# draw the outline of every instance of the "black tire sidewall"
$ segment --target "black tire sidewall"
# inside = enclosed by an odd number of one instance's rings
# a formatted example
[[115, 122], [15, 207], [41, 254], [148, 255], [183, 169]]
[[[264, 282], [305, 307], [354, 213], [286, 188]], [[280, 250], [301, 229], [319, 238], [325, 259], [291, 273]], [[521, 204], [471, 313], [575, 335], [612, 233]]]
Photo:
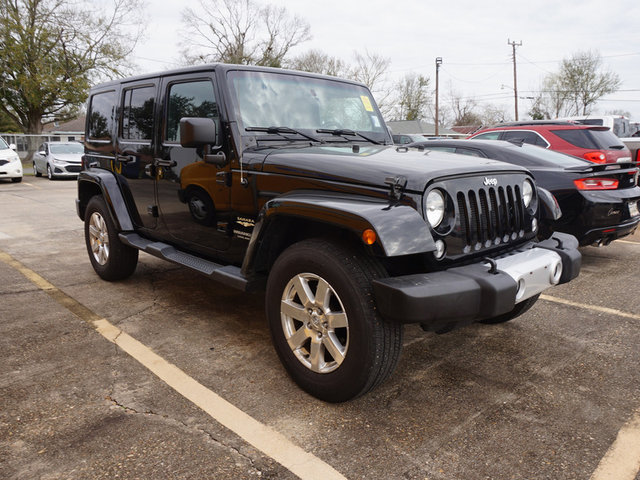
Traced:
[[[370, 292], [360, 290], [363, 286], [353, 278], [355, 272], [346, 264], [340, 261], [342, 251], [336, 254], [325, 249], [312, 248], [305, 250], [306, 245], [296, 245], [282, 255], [274, 266], [267, 285], [266, 298], [266, 309], [273, 343], [284, 366], [295, 381], [307, 392], [326, 401], [337, 402], [352, 398], [360, 394], [367, 387], [375, 359], [375, 346], [372, 340], [376, 334], [375, 323], [381, 321], [376, 315]], [[291, 350], [285, 338], [280, 315], [280, 304], [285, 287], [294, 276], [301, 273], [314, 273], [328, 282], [339, 297], [347, 314], [349, 325], [349, 342], [346, 356], [342, 364], [332, 372], [324, 374], [315, 373], [302, 364]]]
[[[102, 196], [97, 195], [91, 198], [87, 205], [85, 216], [84, 228], [86, 245], [91, 264], [98, 275], [105, 280], [111, 281], [123, 279], [131, 275], [136, 268], [138, 255], [138, 251], [121, 243], [118, 237], [118, 232], [112, 219], [105, 202]], [[109, 255], [104, 265], [99, 264], [95, 258], [91, 247], [89, 229], [91, 215], [97, 212], [103, 218], [107, 227], [107, 232], [109, 240]]]

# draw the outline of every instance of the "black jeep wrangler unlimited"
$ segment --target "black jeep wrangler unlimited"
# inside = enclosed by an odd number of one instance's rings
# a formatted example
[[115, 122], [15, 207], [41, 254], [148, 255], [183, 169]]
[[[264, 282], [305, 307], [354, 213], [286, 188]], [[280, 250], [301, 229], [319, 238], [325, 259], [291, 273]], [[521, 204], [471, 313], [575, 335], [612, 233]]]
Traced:
[[77, 213], [84, 222], [89, 259], [100, 278], [113, 281], [133, 274], [140, 250], [247, 291], [265, 289], [266, 313], [275, 349], [290, 375], [304, 390], [326, 401], [345, 401], [369, 391], [391, 374], [400, 356], [403, 323], [419, 323], [427, 330], [442, 332], [476, 321], [495, 323], [507, 321], [527, 311], [546, 288], [572, 280], [580, 270], [580, 257], [574, 237], [544, 231], [545, 220], [559, 217], [557, 205], [546, 191], [537, 189], [530, 173], [518, 167], [494, 161], [479, 162], [462, 156], [419, 152], [392, 146], [392, 139], [369, 90], [360, 84], [335, 78], [276, 69], [227, 65], [210, 65], [109, 82], [92, 88], [88, 104], [83, 168], [78, 179]]

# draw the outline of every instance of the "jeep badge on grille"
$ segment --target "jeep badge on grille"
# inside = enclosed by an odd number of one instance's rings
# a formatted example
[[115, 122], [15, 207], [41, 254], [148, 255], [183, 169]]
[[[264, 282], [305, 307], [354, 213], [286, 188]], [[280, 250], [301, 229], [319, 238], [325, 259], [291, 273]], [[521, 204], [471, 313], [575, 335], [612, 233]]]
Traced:
[[483, 182], [485, 186], [496, 186], [498, 185], [498, 181], [497, 178], [493, 178], [485, 177]]

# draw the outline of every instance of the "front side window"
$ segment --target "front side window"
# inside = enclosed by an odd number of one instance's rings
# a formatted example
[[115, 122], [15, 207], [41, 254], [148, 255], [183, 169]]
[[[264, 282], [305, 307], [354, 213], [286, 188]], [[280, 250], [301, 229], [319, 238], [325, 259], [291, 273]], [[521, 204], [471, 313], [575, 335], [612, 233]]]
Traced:
[[531, 131], [513, 130], [511, 131], [505, 131], [502, 138], [504, 140], [521, 141], [528, 144], [546, 147], [549, 145], [538, 133]]
[[123, 97], [123, 110], [121, 132], [121, 138], [135, 140], [148, 140], [152, 139], [153, 129], [153, 119], [155, 95], [155, 86], [144, 87], [125, 90]]
[[314, 132], [319, 129], [337, 130], [341, 129], [367, 133], [377, 141], [384, 142], [389, 139], [388, 132], [369, 90], [361, 86], [340, 81], [296, 75], [266, 72], [230, 71], [228, 75], [240, 123], [243, 128], [254, 127], [286, 127]]
[[474, 141], [475, 139], [482, 140], [497, 140], [499, 137], [501, 132], [486, 132], [488, 133], [483, 133], [473, 137]]
[[89, 139], [94, 140], [111, 140], [114, 120], [113, 115], [113, 108], [115, 101], [115, 91], [111, 91], [93, 95], [90, 101], [88, 133]]
[[481, 152], [477, 150], [464, 148], [456, 148], [455, 152], [459, 154], [476, 157], [486, 158], [486, 156]]
[[210, 118], [215, 120], [219, 128], [219, 112], [214, 92], [213, 85], [209, 80], [180, 83], [170, 85], [169, 89], [167, 107], [167, 121], [165, 133], [165, 138], [167, 142], [180, 142], [180, 134], [179, 123], [181, 118], [188, 117]]

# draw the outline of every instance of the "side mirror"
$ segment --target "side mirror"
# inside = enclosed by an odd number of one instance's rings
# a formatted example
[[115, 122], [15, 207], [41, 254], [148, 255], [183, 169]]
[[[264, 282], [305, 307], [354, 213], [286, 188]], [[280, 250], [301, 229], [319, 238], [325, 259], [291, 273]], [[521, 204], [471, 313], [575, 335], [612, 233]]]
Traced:
[[46, 156], [46, 152], [44, 151], [39, 151], [38, 154], [42, 156]]
[[189, 148], [193, 148], [202, 147], [210, 145], [216, 145], [217, 131], [216, 125], [213, 119], [207, 118], [184, 117], [180, 119], [180, 142], [182, 147]]
[[17, 148], [16, 144], [13, 144], [13, 143], [9, 145], [9, 148], [14, 151], [18, 150], [17, 149]]

